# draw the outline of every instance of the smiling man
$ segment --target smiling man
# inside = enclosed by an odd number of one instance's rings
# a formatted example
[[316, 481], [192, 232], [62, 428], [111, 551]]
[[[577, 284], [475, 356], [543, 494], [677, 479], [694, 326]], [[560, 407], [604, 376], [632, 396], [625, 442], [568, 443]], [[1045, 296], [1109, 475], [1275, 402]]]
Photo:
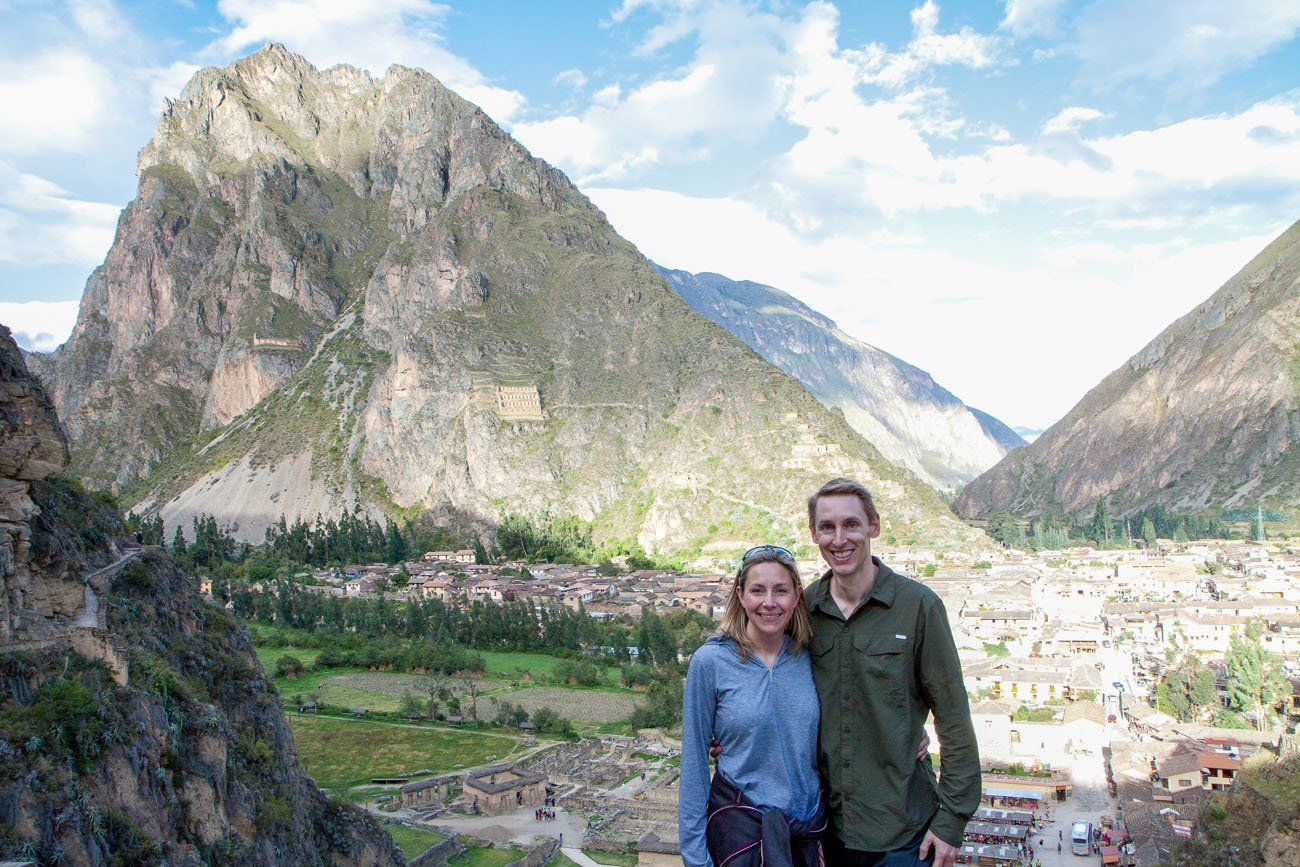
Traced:
[[[880, 534], [880, 516], [866, 487], [852, 480], [839, 477], [826, 483], [808, 502], [810, 531], [830, 569], [805, 592], [813, 627], [811, 650], [814, 676], [821, 705], [819, 763], [829, 794], [827, 864], [855, 867], [911, 867], [919, 864], [952, 867], [962, 841], [965, 825], [979, 804], [981, 779], [978, 752], [958, 656], [942, 601], [928, 587], [893, 571], [870, 553], [871, 540]], [[917, 759], [914, 748], [932, 711], [940, 744], [942, 778], [937, 779], [929, 758]]]

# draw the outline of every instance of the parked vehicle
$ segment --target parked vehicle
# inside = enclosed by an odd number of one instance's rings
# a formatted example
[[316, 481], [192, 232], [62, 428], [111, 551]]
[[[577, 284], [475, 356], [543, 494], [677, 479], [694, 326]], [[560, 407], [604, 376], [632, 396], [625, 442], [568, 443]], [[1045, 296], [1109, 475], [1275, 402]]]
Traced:
[[1077, 820], [1072, 823], [1071, 832], [1071, 850], [1074, 855], [1090, 855], [1093, 836], [1093, 827], [1091, 821]]

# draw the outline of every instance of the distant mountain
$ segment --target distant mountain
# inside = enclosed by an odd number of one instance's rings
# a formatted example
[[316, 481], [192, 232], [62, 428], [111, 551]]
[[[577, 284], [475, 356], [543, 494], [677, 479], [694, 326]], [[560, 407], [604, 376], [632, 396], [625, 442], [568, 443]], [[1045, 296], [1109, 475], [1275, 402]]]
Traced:
[[71, 435], [73, 469], [95, 486], [117, 488], [125, 503], [181, 525], [206, 512], [252, 540], [281, 515], [309, 520], [354, 508], [397, 515], [426, 511], [448, 526], [488, 534], [504, 513], [574, 515], [592, 522], [599, 541], [635, 542], [651, 552], [688, 552], [723, 539], [731, 546], [802, 535], [802, 498], [828, 475], [851, 472], [875, 487], [896, 538], [956, 541], [976, 538], [915, 475], [894, 465], [793, 380], [684, 304], [649, 263], [560, 172], [532, 156], [481, 112], [424, 72], [394, 65], [382, 79], [343, 65], [322, 71], [276, 45], [220, 69], [202, 69], [168, 107], [139, 159], [139, 196], [123, 211], [112, 250], [88, 282], [72, 338], [52, 356], [35, 362]]
[[1017, 434], [1027, 443], [1031, 443], [1039, 437], [1046, 429], [1044, 428], [1031, 428], [1024, 426], [1014, 426], [1013, 431]]
[[1180, 512], [1260, 503], [1293, 509], [1300, 493], [1300, 227], [1298, 222], [1274, 241], [1205, 302], [1167, 328], [1136, 355], [1096, 386], [1064, 417], [1027, 448], [1017, 450], [966, 487], [954, 507], [963, 516], [974, 517], [1001, 510], [1031, 515], [1051, 506], [1076, 514], [1090, 512], [1099, 499], [1106, 499], [1111, 514], [1159, 504]]
[[936, 383], [929, 374], [838, 329], [837, 324], [783, 291], [750, 281], [736, 281], [715, 273], [692, 273], [659, 267], [675, 290], [695, 309], [745, 342], [768, 361], [793, 376], [828, 407], [841, 410], [850, 424], [889, 459], [912, 470], [936, 488], [952, 491], [1000, 460], [1008, 451], [1026, 444], [1015, 432], [996, 418], [970, 407]]

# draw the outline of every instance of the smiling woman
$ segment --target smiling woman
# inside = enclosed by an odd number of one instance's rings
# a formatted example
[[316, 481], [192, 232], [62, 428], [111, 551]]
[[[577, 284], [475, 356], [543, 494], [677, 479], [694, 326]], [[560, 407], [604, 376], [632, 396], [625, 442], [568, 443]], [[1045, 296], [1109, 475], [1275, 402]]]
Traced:
[[[745, 553], [722, 622], [722, 634], [709, 639], [692, 657], [684, 693], [682, 762], [679, 789], [679, 840], [686, 867], [706, 867], [724, 862], [741, 867], [774, 858], [773, 852], [760, 852], [763, 808], [779, 810], [789, 822], [774, 823], [788, 843], [780, 847], [795, 865], [820, 863], [820, 833], [824, 826], [816, 753], [819, 708], [808, 655], [804, 649], [810, 634], [808, 614], [793, 557], [784, 549], [764, 544]], [[721, 748], [716, 772], [710, 781], [708, 754], [713, 741]]]

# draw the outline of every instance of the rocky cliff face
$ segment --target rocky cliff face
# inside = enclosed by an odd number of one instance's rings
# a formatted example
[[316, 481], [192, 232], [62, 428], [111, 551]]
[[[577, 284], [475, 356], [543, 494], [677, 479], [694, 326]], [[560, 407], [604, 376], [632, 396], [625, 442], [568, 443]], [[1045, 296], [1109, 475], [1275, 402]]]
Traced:
[[396, 865], [404, 862], [388, 835], [357, 811], [332, 804], [300, 770], [287, 724], [256, 660], [246, 634], [222, 608], [201, 602], [196, 587], [163, 553], [133, 548], [109, 499], [85, 494], [76, 483], [57, 475], [66, 461], [67, 445], [46, 397], [30, 376], [7, 329], [0, 328], [0, 503], [3, 512], [3, 618], [0, 622], [0, 854], [52, 864], [103, 865], [196, 865], [210, 864]]
[[30, 496], [30, 484], [61, 472], [69, 461], [65, 436], [47, 396], [29, 373], [8, 328], [0, 325], [0, 400], [3, 404], [0, 426], [0, 582], [4, 582], [0, 600], [0, 642], [41, 637], [45, 625], [57, 617], [70, 617], [82, 605], [82, 593], [80, 585], [58, 586], [34, 581], [29, 565], [31, 531], [30, 520], [38, 511]]
[[1300, 495], [1300, 271], [1300, 226], [1299, 222], [1272, 243], [1203, 304], [1170, 326], [1135, 356], [1095, 387], [1060, 421], [1026, 448], [1017, 450], [965, 488], [954, 509], [967, 518], [1005, 509], [1029, 515], [1050, 506], [1077, 513], [1090, 511], [1098, 499], [1107, 499], [1111, 513], [1158, 504], [1180, 511], [1261, 503], [1289, 510]]
[[876, 487], [896, 538], [957, 542], [973, 537], [912, 474], [893, 465], [797, 384], [682, 303], [649, 264], [560, 173], [532, 157], [481, 113], [422, 71], [393, 66], [381, 80], [346, 66], [320, 71], [276, 45], [227, 67], [200, 71], [168, 109], [140, 159], [140, 193], [122, 215], [113, 249], [88, 283], [73, 338], [40, 367], [71, 434], [73, 470], [174, 524], [208, 512], [252, 540], [281, 515], [310, 518], [351, 508], [430, 510], [449, 523], [488, 529], [503, 511], [570, 513], [594, 522], [598, 537], [635, 540], [648, 550], [690, 551], [721, 535], [740, 546], [755, 538], [799, 534], [801, 498], [830, 473], [852, 473]]
[[676, 291], [695, 309], [746, 343], [768, 361], [798, 380], [828, 407], [841, 410], [848, 422], [889, 460], [904, 466], [938, 489], [952, 491], [989, 468], [1012, 449], [1026, 444], [1015, 432], [994, 417], [969, 407], [934, 381], [930, 374], [840, 331], [834, 322], [778, 289], [747, 281], [735, 281], [717, 274], [660, 269]]

